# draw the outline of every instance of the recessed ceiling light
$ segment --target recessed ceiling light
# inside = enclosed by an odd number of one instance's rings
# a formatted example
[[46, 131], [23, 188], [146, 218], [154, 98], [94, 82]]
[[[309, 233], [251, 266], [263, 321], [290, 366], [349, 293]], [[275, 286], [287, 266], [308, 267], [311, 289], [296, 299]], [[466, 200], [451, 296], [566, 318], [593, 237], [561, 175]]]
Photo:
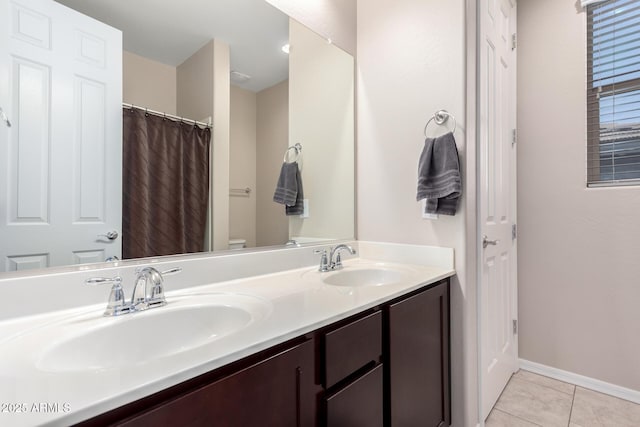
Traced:
[[289, 54], [290, 50], [290, 44], [288, 43], [284, 45], [283, 45], [281, 49], [284, 53]]

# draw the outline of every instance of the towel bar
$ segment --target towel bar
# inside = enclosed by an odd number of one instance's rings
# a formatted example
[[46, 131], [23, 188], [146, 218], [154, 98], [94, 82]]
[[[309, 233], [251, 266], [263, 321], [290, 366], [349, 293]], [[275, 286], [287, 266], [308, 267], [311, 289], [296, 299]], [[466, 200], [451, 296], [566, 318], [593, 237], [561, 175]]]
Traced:
[[429, 124], [433, 121], [438, 125], [443, 125], [448, 119], [450, 116], [454, 122], [452, 133], [455, 133], [457, 126], [457, 122], [454, 116], [445, 110], [438, 110], [427, 122], [424, 128], [424, 136], [427, 137], [427, 129]]
[[287, 158], [291, 150], [295, 150], [295, 154], [296, 156], [294, 160], [292, 161], [297, 161], [302, 151], [302, 146], [300, 143], [296, 143], [296, 144], [287, 148], [284, 155], [283, 162], [287, 163]]
[[248, 187], [244, 188], [230, 188], [230, 195], [244, 195], [249, 196], [252, 190]]

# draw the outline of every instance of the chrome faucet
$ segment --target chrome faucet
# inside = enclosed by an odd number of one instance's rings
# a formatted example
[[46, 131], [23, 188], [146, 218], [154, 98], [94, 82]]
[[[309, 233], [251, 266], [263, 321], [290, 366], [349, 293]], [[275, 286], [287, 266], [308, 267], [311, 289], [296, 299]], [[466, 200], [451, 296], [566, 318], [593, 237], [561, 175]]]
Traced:
[[178, 267], [161, 272], [152, 267], [144, 267], [144, 268], [136, 270], [137, 276], [131, 299], [131, 305], [140, 311], [150, 308], [166, 305], [166, 300], [164, 296], [164, 276], [180, 272], [182, 269]]
[[329, 257], [330, 267], [331, 270], [338, 270], [343, 268], [341, 258], [340, 251], [344, 250], [348, 250], [351, 255], [355, 255], [356, 251], [350, 246], [345, 244], [341, 244], [331, 249]]
[[122, 281], [121, 277], [117, 276], [113, 278], [90, 278], [84, 282], [91, 285], [108, 284], [113, 284], [109, 298], [107, 307], [104, 313], [105, 316], [116, 316], [166, 305], [166, 300], [164, 295], [163, 276], [179, 273], [183, 268], [177, 267], [161, 272], [152, 267], [145, 267], [137, 270], [134, 288], [130, 303], [126, 303], [122, 286]]
[[318, 270], [321, 272], [326, 272], [330, 271], [339, 270], [343, 268], [340, 252], [343, 250], [348, 250], [351, 255], [355, 255], [356, 251], [350, 246], [345, 244], [340, 244], [335, 247], [330, 248], [330, 252], [328, 256], [326, 250], [319, 251], [315, 252], [321, 254], [321, 258], [320, 265]]

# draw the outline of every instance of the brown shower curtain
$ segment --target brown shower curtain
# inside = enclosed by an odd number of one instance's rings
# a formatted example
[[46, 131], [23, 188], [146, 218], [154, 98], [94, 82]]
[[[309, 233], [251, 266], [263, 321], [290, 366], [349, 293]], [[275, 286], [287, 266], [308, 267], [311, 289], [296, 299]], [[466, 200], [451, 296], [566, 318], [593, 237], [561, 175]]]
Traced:
[[146, 113], [137, 109], [123, 108], [123, 259], [198, 252], [203, 252], [209, 193], [209, 155], [211, 134], [210, 129], [203, 129], [197, 126]]

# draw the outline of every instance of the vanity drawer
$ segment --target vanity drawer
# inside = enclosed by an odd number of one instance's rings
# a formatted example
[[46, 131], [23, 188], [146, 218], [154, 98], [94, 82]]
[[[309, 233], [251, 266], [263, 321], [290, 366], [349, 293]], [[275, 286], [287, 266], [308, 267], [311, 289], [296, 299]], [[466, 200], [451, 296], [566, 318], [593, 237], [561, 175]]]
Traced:
[[324, 334], [323, 338], [324, 346], [324, 368], [323, 385], [327, 389], [372, 362], [377, 363], [380, 359], [382, 352], [382, 315], [380, 311], [354, 321]]
[[378, 366], [325, 400], [326, 420], [326, 427], [382, 427], [384, 419], [383, 412], [383, 364]]

